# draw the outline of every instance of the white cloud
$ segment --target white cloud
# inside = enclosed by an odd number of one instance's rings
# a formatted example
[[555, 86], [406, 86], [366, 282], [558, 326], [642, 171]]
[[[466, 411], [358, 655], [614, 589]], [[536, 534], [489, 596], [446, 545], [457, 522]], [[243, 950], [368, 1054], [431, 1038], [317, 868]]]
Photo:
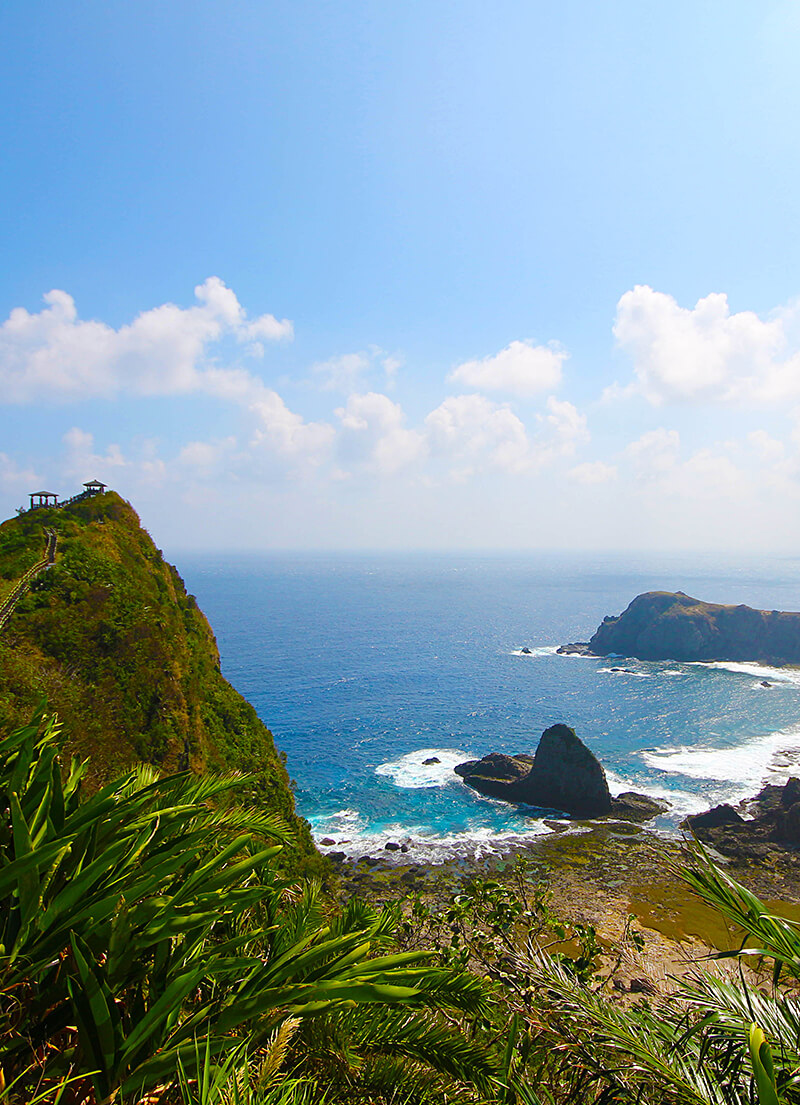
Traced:
[[681, 460], [681, 445], [679, 432], [662, 428], [644, 434], [625, 448], [623, 455], [629, 462], [634, 476], [656, 488], [659, 493], [686, 500], [699, 499], [736, 498], [750, 493], [752, 482], [746, 472], [741, 469], [724, 453], [705, 448], [697, 451], [685, 460]]
[[373, 346], [366, 351], [340, 355], [312, 365], [311, 374], [318, 379], [323, 390], [338, 391], [346, 394], [366, 390], [366, 386], [363, 382], [365, 376], [379, 377], [382, 373], [387, 388], [393, 389], [398, 369], [404, 364], [401, 358], [387, 353], [377, 346]]
[[221, 463], [236, 447], [237, 443], [235, 437], [228, 437], [224, 439], [206, 442], [200, 441], [192, 441], [183, 446], [178, 455], [178, 463], [196, 474], [206, 477], [216, 473], [219, 469]]
[[363, 374], [370, 368], [371, 360], [367, 354], [358, 352], [334, 357], [322, 362], [315, 363], [311, 369], [312, 373], [321, 379], [323, 389], [350, 392], [354, 390]]
[[581, 484], [589, 486], [602, 484], [617, 479], [617, 468], [602, 461], [594, 461], [578, 465], [569, 470], [567, 474], [571, 479]]
[[266, 447], [275, 452], [292, 458], [308, 460], [315, 465], [322, 461], [333, 443], [335, 431], [328, 423], [307, 422], [298, 414], [290, 410], [279, 395], [269, 388], [255, 388], [247, 404], [259, 421], [253, 443]]
[[589, 439], [586, 416], [582, 415], [573, 404], [568, 401], [558, 400], [552, 396], [547, 401], [548, 415], [539, 418], [549, 432], [543, 443], [543, 448], [558, 455], [571, 455], [578, 444]]
[[63, 435], [62, 439], [66, 447], [66, 456], [64, 468], [66, 475], [77, 476], [83, 479], [98, 478], [110, 484], [112, 471], [125, 467], [127, 463], [118, 444], [111, 444], [103, 456], [95, 451], [93, 435], [77, 427], [73, 427]]
[[520, 472], [530, 464], [530, 442], [524, 425], [508, 406], [495, 404], [484, 396], [476, 394], [449, 397], [425, 418], [425, 424], [432, 452], [455, 461], [462, 476], [466, 476], [485, 463], [510, 472]]
[[29, 491], [34, 490], [36, 485], [40, 483], [42, 477], [32, 469], [21, 468], [13, 458], [9, 457], [6, 453], [0, 452], [0, 485], [10, 490], [23, 489]]
[[229, 335], [241, 343], [262, 339], [292, 338], [292, 323], [267, 314], [249, 321], [235, 294], [216, 276], [195, 287], [196, 305], [185, 309], [169, 303], [140, 313], [133, 322], [116, 329], [96, 320], [79, 320], [74, 300], [65, 291], [53, 290], [44, 296], [46, 307], [33, 315], [23, 308], [15, 308], [0, 328], [0, 391], [5, 402], [17, 403], [79, 400], [94, 397], [110, 397], [125, 393], [139, 395], [164, 395], [206, 390], [205, 361], [210, 346]]
[[550, 346], [537, 346], [530, 342], [515, 340], [498, 353], [480, 360], [468, 361], [456, 367], [447, 379], [471, 387], [492, 391], [502, 391], [523, 397], [528, 397], [556, 388], [561, 380], [562, 364], [569, 354], [554, 344]]
[[372, 392], [349, 396], [346, 406], [336, 409], [336, 415], [340, 420], [342, 431], [340, 451], [343, 460], [359, 463], [369, 462], [382, 473], [391, 474], [420, 460], [426, 452], [426, 443], [423, 434], [405, 427], [405, 417], [401, 407], [383, 394]]
[[766, 322], [750, 310], [731, 314], [725, 294], [713, 293], [699, 300], [693, 309], [681, 308], [673, 297], [641, 284], [623, 295], [618, 303], [614, 331], [619, 346], [632, 358], [636, 380], [631, 389], [644, 395], [651, 403], [716, 401], [727, 402], [775, 402], [800, 397], [800, 353], [795, 333], [799, 311], [796, 304], [777, 310]]

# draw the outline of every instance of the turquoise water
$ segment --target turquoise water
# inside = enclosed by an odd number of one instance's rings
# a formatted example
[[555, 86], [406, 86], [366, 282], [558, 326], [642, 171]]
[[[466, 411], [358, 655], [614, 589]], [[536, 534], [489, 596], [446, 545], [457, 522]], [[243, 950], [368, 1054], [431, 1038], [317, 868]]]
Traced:
[[[605, 614], [620, 612], [637, 593], [652, 589], [683, 590], [707, 601], [742, 602], [762, 608], [800, 610], [800, 559], [721, 563], [702, 557], [457, 556], [422, 555], [176, 556], [190, 591], [196, 594], [218, 637], [224, 674], [251, 701], [287, 755], [299, 809], [310, 820], [318, 838], [332, 838], [352, 855], [391, 840], [414, 839], [416, 855], [493, 848], [507, 836], [543, 833], [543, 812], [510, 807], [475, 795], [451, 771], [455, 763], [493, 751], [533, 751], [543, 728], [560, 720], [572, 726], [606, 766], [612, 793], [631, 788], [669, 798], [673, 808], [657, 827], [672, 833], [685, 814], [754, 793], [763, 781], [780, 781], [800, 769], [800, 671], [766, 669], [746, 664], [706, 665], [599, 660], [555, 655], [557, 644], [587, 639]], [[442, 762], [425, 768], [422, 761], [433, 756]]]

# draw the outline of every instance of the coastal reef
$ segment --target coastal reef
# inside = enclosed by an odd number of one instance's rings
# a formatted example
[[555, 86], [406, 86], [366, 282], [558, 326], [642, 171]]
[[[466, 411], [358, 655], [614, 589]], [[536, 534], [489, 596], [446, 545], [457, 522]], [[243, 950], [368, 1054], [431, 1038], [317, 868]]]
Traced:
[[629, 656], [644, 660], [711, 661], [756, 661], [771, 665], [800, 664], [800, 613], [758, 610], [747, 606], [709, 603], [691, 597], [682, 592], [657, 591], [638, 595], [622, 614], [605, 618], [589, 641], [561, 646], [557, 652], [602, 657], [612, 655]]
[[534, 756], [520, 752], [512, 756], [496, 753], [457, 765], [454, 770], [470, 786], [481, 794], [513, 803], [560, 811], [575, 817], [591, 818], [613, 814], [636, 820], [646, 820], [665, 810], [668, 804], [631, 792], [612, 799], [602, 765], [571, 728], [560, 723], [550, 727], [543, 732]]

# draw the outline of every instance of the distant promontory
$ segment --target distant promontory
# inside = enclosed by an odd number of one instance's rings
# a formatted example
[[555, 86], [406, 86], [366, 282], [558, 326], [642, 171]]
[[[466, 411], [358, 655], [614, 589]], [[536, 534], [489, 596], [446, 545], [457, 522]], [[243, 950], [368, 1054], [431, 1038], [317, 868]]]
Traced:
[[559, 653], [604, 657], [614, 655], [633, 657], [644, 660], [708, 661], [755, 661], [773, 665], [800, 664], [800, 613], [758, 610], [744, 605], [727, 605], [704, 602], [680, 592], [655, 591], [638, 595], [622, 614], [605, 618], [589, 641], [565, 645], [558, 649]]

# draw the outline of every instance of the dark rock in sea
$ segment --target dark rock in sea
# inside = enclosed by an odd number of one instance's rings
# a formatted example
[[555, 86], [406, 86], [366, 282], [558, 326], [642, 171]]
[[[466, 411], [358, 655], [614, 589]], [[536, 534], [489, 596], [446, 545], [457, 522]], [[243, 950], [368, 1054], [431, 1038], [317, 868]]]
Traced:
[[[663, 813], [669, 806], [669, 802], [628, 791], [615, 798], [611, 797], [602, 765], [568, 725], [557, 724], [544, 731], [534, 757], [523, 752], [512, 756], [496, 753], [458, 765], [453, 769], [469, 785], [482, 794], [514, 803], [561, 811], [573, 817], [593, 818], [609, 815], [632, 821], [644, 821]], [[554, 823], [552, 827], [563, 830], [563, 826]]]
[[646, 821], [665, 812], [670, 808], [670, 804], [667, 800], [657, 799], [635, 792], [629, 791], [612, 798], [612, 814], [630, 821]]
[[320, 845], [325, 847], [335, 845], [336, 841], [329, 837], [325, 837], [320, 840]]
[[525, 646], [520, 649], [520, 653], [527, 655], [531, 655], [531, 650], [529, 647]]
[[714, 660], [755, 661], [776, 665], [800, 663], [800, 613], [756, 610], [745, 605], [726, 605], [703, 602], [680, 592], [649, 592], [636, 597], [622, 614], [605, 618], [588, 643], [578, 643], [562, 646], [557, 652], [596, 656], [621, 655], [647, 660], [710, 661]]
[[760, 687], [768, 688], [772, 686], [772, 683], [766, 680], [762, 680], [760, 683]]
[[393, 842], [387, 842], [384, 846], [385, 850], [392, 852], [400, 851], [401, 847], [399, 843]]
[[346, 853], [344, 852], [336, 851], [327, 853], [328, 858], [336, 862], [343, 862], [346, 858]]
[[401, 844], [400, 849], [401, 853], [407, 853], [409, 850], [409, 846], [406, 844]]
[[428, 766], [442, 763], [439, 758], [435, 756], [423, 760], [423, 765]]
[[557, 724], [544, 731], [533, 759], [527, 753], [510, 756], [494, 753], [478, 761], [472, 761], [456, 766], [455, 770], [468, 784], [483, 794], [508, 801], [563, 811], [574, 816], [591, 817], [611, 812], [612, 804], [604, 771], [598, 760], [567, 725]]
[[751, 817], [744, 819], [729, 805], [718, 806], [704, 813], [687, 818], [684, 824], [700, 839], [710, 843], [724, 854], [741, 859], [762, 859], [776, 849], [800, 852], [800, 779], [792, 777], [784, 786], [766, 785], [756, 797], [745, 805]]
[[726, 803], [711, 808], [707, 811], [687, 818], [686, 822], [693, 831], [714, 829], [724, 825], [737, 824], [745, 824], [745, 819], [730, 805]]
[[596, 656], [597, 654], [592, 651], [588, 642], [576, 642], [561, 646], [556, 650], [558, 654], [567, 655], [577, 655]]

